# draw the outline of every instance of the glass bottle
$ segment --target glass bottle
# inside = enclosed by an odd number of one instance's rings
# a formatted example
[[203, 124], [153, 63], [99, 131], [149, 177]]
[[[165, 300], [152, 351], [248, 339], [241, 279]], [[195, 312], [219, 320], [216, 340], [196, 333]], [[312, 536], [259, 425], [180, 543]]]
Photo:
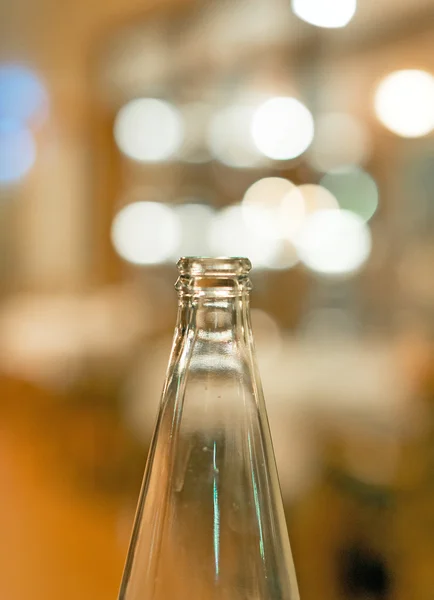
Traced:
[[299, 598], [263, 395], [255, 361], [249, 310], [250, 260], [243, 258], [183, 258], [178, 262], [179, 276], [176, 286], [179, 297], [178, 318], [155, 431], [150, 450], [122, 583], [119, 600], [295, 600]]

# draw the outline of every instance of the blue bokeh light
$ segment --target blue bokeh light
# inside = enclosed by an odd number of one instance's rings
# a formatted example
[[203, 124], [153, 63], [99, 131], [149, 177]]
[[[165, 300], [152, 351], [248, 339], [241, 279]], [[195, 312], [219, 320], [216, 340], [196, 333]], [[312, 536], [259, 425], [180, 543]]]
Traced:
[[30, 170], [35, 162], [36, 154], [36, 148], [34, 139], [32, 133], [18, 120], [4, 118], [0, 118], [0, 186], [15, 184], [19, 182]]
[[48, 93], [43, 83], [34, 71], [24, 65], [0, 63], [0, 119], [13, 119], [17, 121], [26, 122], [36, 117], [42, 118], [47, 114], [48, 108]]

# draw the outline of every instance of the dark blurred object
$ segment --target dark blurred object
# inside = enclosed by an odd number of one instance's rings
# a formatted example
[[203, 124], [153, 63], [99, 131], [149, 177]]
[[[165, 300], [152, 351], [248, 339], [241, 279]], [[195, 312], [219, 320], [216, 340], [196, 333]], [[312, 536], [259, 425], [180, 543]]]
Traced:
[[340, 558], [340, 577], [342, 584], [342, 591], [348, 599], [360, 600], [369, 598], [373, 600], [386, 600], [392, 597], [392, 588], [390, 568], [384, 558], [380, 555], [375, 553], [369, 548], [361, 544], [355, 543], [344, 549]]

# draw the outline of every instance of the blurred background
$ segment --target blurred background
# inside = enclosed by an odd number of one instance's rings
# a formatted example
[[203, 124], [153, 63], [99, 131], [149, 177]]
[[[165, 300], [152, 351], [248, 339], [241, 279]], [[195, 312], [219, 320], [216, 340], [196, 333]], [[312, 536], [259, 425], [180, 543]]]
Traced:
[[180, 255], [248, 255], [253, 263], [253, 324], [302, 600], [376, 599], [427, 600], [434, 599], [434, 234], [434, 3], [430, 0], [162, 0], [82, 1], [2, 0], [0, 7], [0, 596], [9, 600], [105, 600], [116, 597], [176, 318], [175, 263]]

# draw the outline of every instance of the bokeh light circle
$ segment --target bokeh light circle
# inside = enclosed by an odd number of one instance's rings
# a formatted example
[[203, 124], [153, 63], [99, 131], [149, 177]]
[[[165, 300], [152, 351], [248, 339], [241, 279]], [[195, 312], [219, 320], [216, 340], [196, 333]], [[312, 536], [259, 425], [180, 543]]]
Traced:
[[136, 202], [122, 208], [113, 220], [111, 234], [113, 245], [120, 256], [129, 262], [136, 264], [157, 264], [163, 262], [172, 256], [180, 241], [180, 223], [173, 210], [169, 207], [161, 203], [149, 202]]
[[251, 132], [251, 123], [254, 111], [250, 106], [235, 105], [223, 108], [215, 113], [210, 120], [207, 135], [207, 141], [211, 154], [222, 163], [231, 167], [240, 168], [245, 168], [254, 167], [260, 163], [262, 158], [255, 146]]
[[299, 193], [297, 187], [288, 179], [277, 177], [267, 177], [259, 180], [252, 184], [245, 193], [242, 203], [246, 220], [252, 229], [263, 231], [267, 230], [271, 232], [273, 238], [289, 239], [298, 231], [303, 221], [305, 214], [303, 199]]
[[184, 133], [183, 122], [179, 111], [172, 105], [160, 99], [146, 98], [140, 98], [131, 101], [121, 108], [116, 117], [114, 128], [114, 135], [118, 146], [123, 153], [134, 160], [146, 162], [154, 162], [167, 160], [176, 153], [182, 144]]
[[[250, 259], [254, 267], [272, 267], [280, 251], [280, 241], [273, 238], [273, 230], [269, 227], [268, 223], [264, 223], [264, 228], [261, 230], [249, 227], [249, 223], [245, 216], [245, 209], [240, 205], [232, 205], [218, 212], [213, 219], [209, 232], [209, 243], [212, 254], [216, 256], [245, 256]], [[253, 206], [249, 210], [256, 211]]]
[[12, 185], [18, 182], [26, 176], [34, 164], [36, 157], [36, 145], [31, 132], [20, 122], [10, 119], [3, 119], [0, 119], [0, 185]]
[[175, 261], [181, 256], [208, 256], [210, 253], [209, 249], [208, 236], [209, 229], [213, 218], [215, 214], [215, 210], [211, 207], [205, 204], [197, 203], [187, 203], [174, 207], [174, 210], [180, 222], [181, 230], [181, 236], [179, 245], [173, 255]]
[[48, 93], [42, 81], [34, 71], [28, 67], [23, 65], [5, 63], [7, 64], [0, 64], [0, 118], [13, 119], [24, 123], [32, 120], [45, 117], [48, 111]]
[[346, 26], [351, 21], [355, 14], [357, 9], [357, 0], [292, 0], [292, 7], [295, 14], [304, 21], [315, 26], [325, 28], [341, 28]]
[[265, 101], [254, 113], [252, 123], [252, 136], [259, 151], [269, 158], [276, 160], [289, 160], [297, 157], [307, 150], [314, 137], [314, 122], [310, 111], [297, 99], [290, 97], [275, 97]]
[[297, 187], [290, 180], [280, 177], [266, 177], [256, 181], [246, 190], [243, 201], [246, 205], [279, 208], [286, 195], [292, 192]]
[[434, 129], [434, 76], [427, 72], [419, 70], [402, 70], [391, 73], [381, 81], [376, 91], [374, 102], [377, 116], [384, 126], [394, 133], [400, 136], [410, 138], [425, 136]]
[[364, 221], [368, 221], [374, 214], [378, 208], [379, 194], [378, 187], [374, 179], [364, 170], [354, 166], [347, 166], [332, 170], [324, 175], [320, 182], [322, 186], [331, 192], [337, 200], [341, 209], [348, 210], [360, 216]]
[[271, 266], [272, 269], [277, 270], [287, 270], [292, 268], [298, 264], [300, 260], [298, 254], [297, 249], [295, 245], [292, 241], [288, 240], [282, 240], [280, 247], [280, 249]]
[[316, 212], [309, 216], [297, 240], [297, 249], [301, 260], [308, 268], [317, 273], [330, 276], [342, 276], [349, 275], [359, 270], [369, 257], [371, 250], [371, 237], [369, 228], [361, 218], [352, 212], [340, 210], [325, 210]]
[[338, 209], [339, 205], [337, 200], [333, 193], [321, 185], [311, 184], [302, 184], [296, 188], [296, 192], [303, 199], [305, 213], [306, 215], [311, 214], [320, 210], [325, 210]]

